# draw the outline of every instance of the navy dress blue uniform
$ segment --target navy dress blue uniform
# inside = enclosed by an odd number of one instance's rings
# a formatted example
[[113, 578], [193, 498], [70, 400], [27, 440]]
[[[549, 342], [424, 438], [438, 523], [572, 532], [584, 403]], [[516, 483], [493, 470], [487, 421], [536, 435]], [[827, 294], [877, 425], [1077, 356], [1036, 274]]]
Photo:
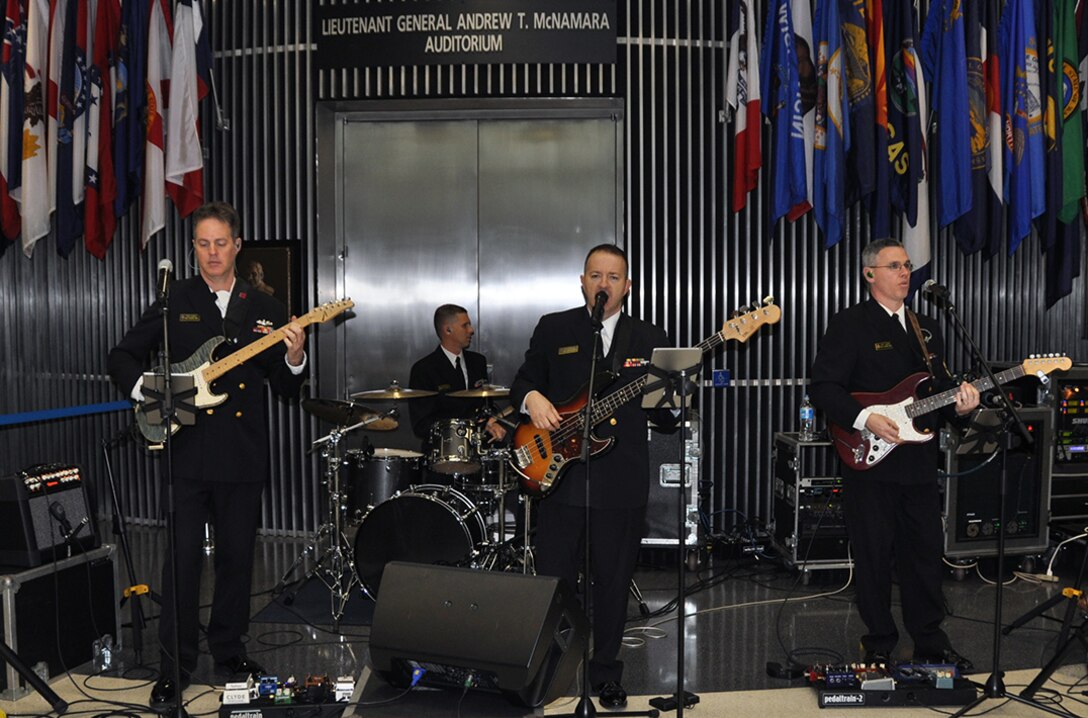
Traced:
[[417, 361], [410, 370], [409, 388], [437, 391], [438, 396], [413, 399], [409, 407], [413, 431], [419, 438], [426, 438], [433, 423], [438, 420], [469, 418], [475, 409], [484, 403], [480, 400], [471, 400], [463, 398], [452, 398], [445, 395], [451, 392], [483, 385], [487, 380], [487, 362], [483, 354], [467, 350], [462, 351], [461, 355], [468, 368], [468, 387], [464, 386], [464, 375], [460, 374], [439, 345], [434, 351]]
[[[199, 586], [203, 563], [204, 522], [209, 521], [215, 526], [215, 590], [207, 634], [209, 650], [218, 663], [245, 654], [242, 638], [248, 629], [255, 538], [261, 511], [261, 494], [269, 474], [269, 450], [264, 381], [282, 397], [297, 395], [306, 373], [295, 375], [286, 364], [284, 343], [280, 342], [222, 376], [211, 388], [228, 396], [222, 404], [199, 411], [195, 425], [182, 427], [172, 438], [178, 577], [180, 667], [187, 675], [195, 669], [198, 653]], [[224, 357], [288, 323], [286, 306], [239, 278], [235, 282], [224, 318], [215, 302], [216, 296], [201, 277], [197, 276], [173, 283], [169, 300], [169, 330], [173, 364], [186, 360], [212, 337], [225, 336], [229, 342], [218, 349], [215, 359]], [[128, 395], [162, 343], [162, 324], [159, 304], [152, 305], [109, 354], [108, 369], [113, 382]], [[163, 568], [162, 591], [164, 598], [159, 630], [165, 676], [172, 672], [172, 576], [168, 556]]]
[[[609, 451], [591, 458], [591, 558], [593, 578], [593, 608], [594, 652], [590, 667], [591, 685], [621, 680], [623, 665], [618, 659], [627, 613], [627, 597], [644, 529], [649, 489], [647, 412], [641, 409], [637, 399], [618, 407], [612, 419], [599, 425], [594, 432], [600, 438], [613, 437], [616, 443]], [[589, 380], [593, 342], [593, 326], [586, 306], [542, 316], [511, 388], [511, 404], [520, 407], [529, 391], [537, 390], [558, 407], [575, 398]], [[565, 578], [573, 588], [583, 563], [583, 548], [586, 466], [574, 460], [546, 497], [539, 502], [535, 544], [537, 573]], [[608, 355], [598, 360], [598, 369], [619, 367], [619, 378], [610, 388], [615, 389], [644, 375], [655, 347], [672, 346], [664, 330], [621, 313]], [[671, 411], [654, 411], [653, 420], [665, 426], [675, 422]]]
[[[914, 654], [937, 655], [951, 646], [940, 626], [945, 614], [942, 582], [943, 533], [937, 475], [939, 460], [938, 439], [921, 444], [900, 444], [877, 465], [861, 472], [842, 464], [845, 515], [855, 566], [856, 595], [859, 611], [868, 631], [861, 639], [865, 651], [891, 655], [899, 638], [891, 610], [893, 571], [899, 579], [904, 625], [915, 642]], [[850, 429], [863, 407], [851, 396], [852, 392], [886, 392], [911, 374], [928, 371], [920, 344], [908, 320], [906, 328], [873, 298], [842, 311], [831, 319], [812, 367], [811, 401], [834, 423]], [[917, 317], [938, 380], [948, 380], [943, 345], [936, 321], [924, 316]], [[916, 428], [937, 431], [940, 415], [934, 411], [915, 420]], [[941, 413], [955, 420], [954, 410]]]

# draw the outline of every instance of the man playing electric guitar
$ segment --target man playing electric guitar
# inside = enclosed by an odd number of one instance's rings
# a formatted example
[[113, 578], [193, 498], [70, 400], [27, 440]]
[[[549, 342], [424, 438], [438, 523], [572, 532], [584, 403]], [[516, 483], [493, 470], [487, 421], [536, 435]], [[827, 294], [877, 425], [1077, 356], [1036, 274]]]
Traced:
[[[868, 632], [861, 639], [865, 662], [887, 662], [893, 654], [899, 635], [891, 612], [893, 567], [898, 578], [905, 626], [914, 641], [914, 660], [926, 663], [952, 663], [967, 671], [972, 664], [955, 651], [940, 626], [945, 614], [942, 584], [943, 539], [937, 478], [939, 442], [903, 443], [900, 426], [890, 418], [861, 405], [852, 392], [885, 392], [913, 373], [928, 372], [939, 381], [949, 381], [937, 322], [914, 314], [903, 304], [909, 292], [912, 266], [902, 244], [888, 239], [870, 243], [862, 252], [862, 272], [872, 298], [840, 312], [831, 319], [812, 367], [811, 398], [832, 423], [868, 431], [897, 446], [880, 462], [864, 472], [842, 462], [844, 512], [855, 565], [857, 605]], [[966, 381], [955, 392], [954, 411], [948, 410], [947, 418], [964, 417], [979, 405], [979, 391]], [[918, 429], [936, 430], [936, 413], [915, 420]]]
[[[594, 247], [587, 255], [581, 282], [586, 305], [541, 317], [511, 389], [511, 404], [521, 409], [538, 429], [557, 430], [562, 418], [554, 405], [576, 396], [589, 379], [593, 341], [592, 308], [598, 293], [605, 292], [602, 337], [602, 356], [597, 368], [614, 368], [626, 382], [645, 374], [654, 347], [672, 346], [664, 330], [627, 316], [620, 310], [631, 287], [626, 256], [617, 246], [607, 244]], [[635, 401], [618, 407], [612, 419], [597, 427], [599, 437], [615, 437], [616, 447], [591, 459], [591, 559], [594, 617], [594, 654], [590, 666], [590, 682], [604, 708], [625, 706], [627, 696], [621, 684], [623, 664], [618, 658], [627, 612], [627, 594], [642, 536], [649, 487], [648, 464], [647, 415]], [[585, 464], [575, 463], [553, 492], [539, 503], [535, 561], [539, 573], [566, 579], [574, 588], [584, 553], [580, 547], [585, 529]], [[654, 412], [655, 423], [675, 424], [671, 411]]]
[[[214, 524], [216, 541], [215, 588], [206, 641], [215, 661], [232, 674], [265, 672], [262, 667], [246, 656], [242, 639], [248, 627], [255, 538], [261, 511], [261, 495], [268, 476], [268, 442], [264, 390], [266, 379], [274, 392], [284, 396], [296, 395], [305, 377], [304, 329], [289, 322], [284, 304], [235, 276], [235, 259], [241, 248], [240, 217], [231, 205], [214, 201], [199, 208], [193, 214], [193, 247], [200, 274], [174, 283], [169, 292], [168, 317], [172, 361], [191, 356], [207, 341], [217, 336], [227, 337], [226, 352], [239, 351], [283, 326], [283, 341], [224, 374], [216, 384], [216, 392], [226, 394], [225, 402], [200, 410], [195, 425], [178, 432], [172, 440], [178, 587], [178, 611], [181, 687], [174, 682], [172, 601], [165, 600], [160, 620], [161, 676], [151, 692], [151, 708], [165, 712], [173, 708], [197, 663], [199, 593], [205, 520]], [[151, 306], [109, 354], [108, 365], [112, 381], [127, 395], [142, 402], [142, 376], [146, 363], [163, 339], [160, 305]], [[163, 563], [162, 595], [169, 596], [172, 589], [170, 557]]]

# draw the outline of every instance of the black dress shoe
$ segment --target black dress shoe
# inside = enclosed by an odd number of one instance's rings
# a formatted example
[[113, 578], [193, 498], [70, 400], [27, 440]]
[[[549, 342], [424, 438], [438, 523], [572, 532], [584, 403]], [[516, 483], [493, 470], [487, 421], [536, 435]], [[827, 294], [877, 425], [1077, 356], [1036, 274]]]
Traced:
[[952, 648], [948, 647], [940, 651], [934, 652], [916, 652], [912, 658], [916, 663], [939, 664], [948, 664], [956, 666], [961, 674], [966, 674], [974, 672], [974, 665], [970, 660], [960, 654]]
[[[149, 700], [149, 707], [154, 711], [160, 713], [167, 713], [171, 712], [175, 709], [177, 704], [179, 691], [178, 691], [173, 677], [162, 677], [154, 685]], [[182, 691], [188, 684], [187, 678], [183, 675], [182, 682], [183, 680]]]
[[238, 655], [217, 663], [232, 674], [246, 674], [255, 676], [268, 675], [266, 669], [254, 660], [245, 655]]
[[889, 652], [874, 650], [866, 650], [863, 657], [863, 663], [867, 665], [892, 665], [891, 657]]
[[627, 693], [619, 682], [615, 681], [606, 681], [597, 688], [599, 702], [602, 708], [611, 709], [624, 708], [627, 704]]

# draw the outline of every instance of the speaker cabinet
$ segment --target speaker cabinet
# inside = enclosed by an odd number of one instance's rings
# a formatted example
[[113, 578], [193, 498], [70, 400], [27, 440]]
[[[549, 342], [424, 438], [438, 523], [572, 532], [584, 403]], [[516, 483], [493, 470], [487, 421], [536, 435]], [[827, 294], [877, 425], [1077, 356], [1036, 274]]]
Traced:
[[59, 465], [44, 465], [30, 468], [16, 475], [0, 477], [0, 526], [6, 527], [0, 534], [0, 564], [13, 566], [32, 567], [68, 554], [69, 543], [74, 554], [95, 548], [99, 545], [94, 515], [83, 476], [78, 467]]
[[370, 652], [373, 670], [394, 686], [405, 688], [413, 684], [415, 671], [423, 670], [419, 683], [455, 689], [472, 688], [502, 693], [511, 703], [531, 707], [541, 706], [565, 693], [574, 680], [588, 636], [588, 622], [570, 588], [558, 578], [476, 570], [393, 561], [386, 566], [374, 614], [370, 639]]
[[1023, 407], [1020, 414], [1034, 440], [1029, 446], [1014, 432], [1017, 444], [1007, 452], [1006, 491], [1006, 512], [1004, 518], [1000, 517], [1001, 456], [997, 449], [1002, 413], [993, 409], [982, 409], [964, 436], [954, 435], [944, 446], [945, 483], [945, 555], [951, 558], [993, 556], [997, 553], [997, 532], [1004, 529], [1007, 555], [1022, 555], [1040, 553], [1046, 550], [1049, 538], [1047, 529], [1053, 448], [1053, 411], [1048, 407]]

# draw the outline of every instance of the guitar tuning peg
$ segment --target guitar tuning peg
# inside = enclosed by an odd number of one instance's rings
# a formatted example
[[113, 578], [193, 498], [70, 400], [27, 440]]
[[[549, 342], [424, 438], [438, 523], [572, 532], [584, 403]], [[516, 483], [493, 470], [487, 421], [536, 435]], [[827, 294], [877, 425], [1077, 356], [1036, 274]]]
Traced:
[[768, 306], [774, 303], [774, 299], [773, 295], [767, 295], [763, 300], [763, 305]]

